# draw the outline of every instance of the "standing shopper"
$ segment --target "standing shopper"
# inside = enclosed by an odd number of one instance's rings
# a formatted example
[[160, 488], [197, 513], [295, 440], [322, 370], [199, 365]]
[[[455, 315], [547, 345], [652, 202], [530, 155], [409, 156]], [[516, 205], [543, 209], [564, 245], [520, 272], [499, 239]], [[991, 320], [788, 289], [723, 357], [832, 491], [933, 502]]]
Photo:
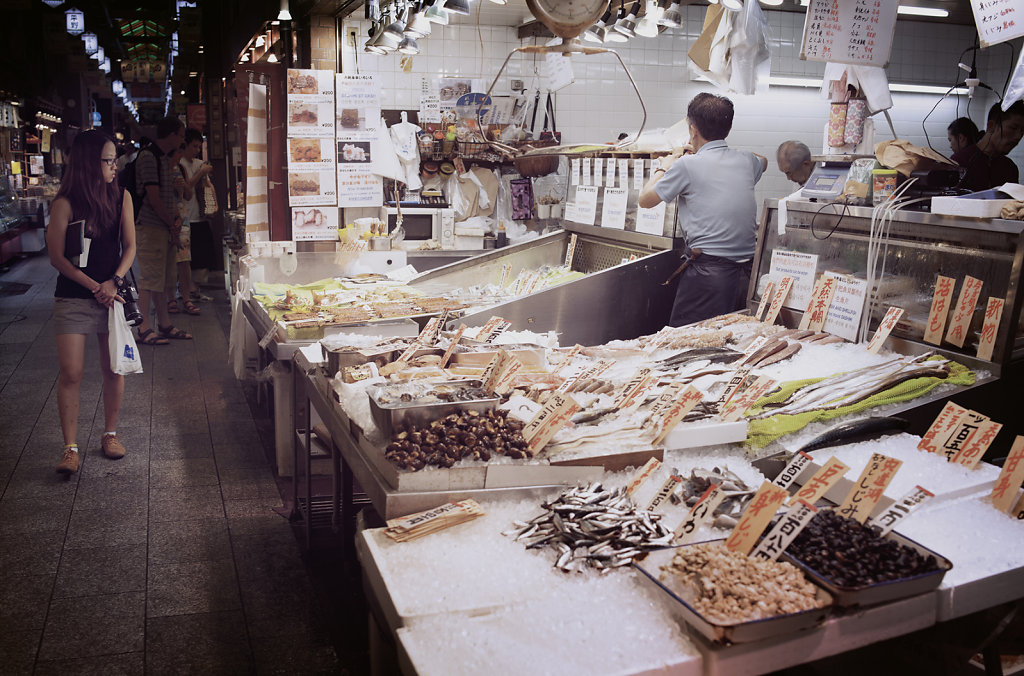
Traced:
[[[178, 164], [185, 183], [183, 197], [185, 216], [190, 225], [190, 244], [187, 255], [183, 250], [178, 257], [178, 279], [185, 310], [190, 314], [200, 314], [195, 302], [205, 299], [192, 275], [193, 268], [200, 274], [209, 268], [209, 264], [201, 250], [205, 248], [206, 241], [201, 242], [197, 239], [209, 238], [210, 227], [202, 213], [198, 198], [198, 192], [203, 189], [205, 179], [212, 171], [212, 166], [202, 161], [199, 156], [202, 151], [203, 136], [198, 130], [190, 128], [185, 131], [185, 142], [184, 155]], [[198, 245], [193, 253], [192, 241]], [[177, 303], [172, 296], [168, 301]]]
[[[168, 116], [157, 124], [157, 139], [155, 143], [140, 151], [136, 160], [136, 184], [142, 192], [142, 206], [138, 217], [139, 306], [143, 319], [139, 327], [139, 342], [148, 345], [168, 344], [168, 339], [192, 339], [191, 335], [173, 326], [170, 320], [164, 289], [173, 285], [176, 277], [176, 258], [182, 221], [175, 208], [176, 199], [170, 154], [182, 145], [184, 138], [184, 125], [176, 117]], [[151, 300], [156, 307], [158, 335], [151, 327], [149, 313]]]
[[[98, 129], [81, 132], [75, 139], [69, 157], [69, 164], [51, 209], [46, 238], [50, 261], [59, 273], [55, 290], [54, 320], [59, 363], [58, 406], [64, 441], [64, 452], [56, 471], [67, 474], [76, 472], [80, 464], [77, 436], [80, 385], [83, 373], [86, 335], [97, 334], [100, 366], [102, 375], [105, 429], [101, 443], [104, 454], [116, 460], [127, 452], [116, 436], [116, 427], [123, 394], [123, 376], [112, 372], [108, 343], [108, 312], [115, 302], [123, 302], [117, 295], [118, 285], [131, 268], [136, 250], [133, 203], [130, 194], [120, 189], [116, 181], [116, 147], [112, 140]], [[89, 243], [88, 253], [69, 259], [67, 242], [77, 245], [82, 230]]]
[[689, 103], [687, 113], [693, 154], [674, 153], [661, 159], [661, 164], [641, 191], [638, 202], [640, 207], [651, 208], [678, 197], [679, 217], [686, 233], [686, 248], [669, 325], [681, 326], [740, 309], [744, 306], [755, 249], [756, 231], [756, 209], [754, 187], [768, 165], [765, 157], [752, 153], [730, 149], [724, 140], [731, 130], [734, 114], [732, 102], [727, 98], [701, 92]]
[[[184, 169], [181, 163], [185, 155], [185, 144], [172, 151], [170, 159], [176, 196], [175, 213], [181, 217], [182, 222], [176, 247], [176, 261], [177, 277], [181, 292], [185, 312], [191, 315], [199, 315], [200, 311], [190, 297], [192, 286], [190, 265], [191, 259], [191, 214], [187, 201], [188, 187], [184, 175]], [[173, 315], [179, 312], [174, 281], [172, 280], [166, 290], [168, 312]]]

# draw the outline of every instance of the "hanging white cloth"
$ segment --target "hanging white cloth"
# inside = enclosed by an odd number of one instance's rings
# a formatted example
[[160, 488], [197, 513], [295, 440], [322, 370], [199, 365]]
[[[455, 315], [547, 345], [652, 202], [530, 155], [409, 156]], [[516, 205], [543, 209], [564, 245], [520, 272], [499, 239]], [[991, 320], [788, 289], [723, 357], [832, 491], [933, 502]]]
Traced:
[[418, 126], [407, 121], [406, 111], [401, 112], [401, 122], [397, 123], [390, 128], [390, 134], [394, 149], [404, 175], [404, 180], [409, 190], [419, 190], [423, 185], [420, 177], [419, 164], [420, 160], [417, 135], [422, 129]]

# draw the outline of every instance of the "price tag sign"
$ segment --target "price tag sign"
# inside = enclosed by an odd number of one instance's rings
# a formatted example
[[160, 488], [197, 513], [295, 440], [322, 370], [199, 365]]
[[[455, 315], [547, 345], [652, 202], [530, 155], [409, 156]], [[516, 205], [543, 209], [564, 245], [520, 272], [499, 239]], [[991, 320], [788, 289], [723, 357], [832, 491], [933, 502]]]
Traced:
[[592, 185], [593, 176], [592, 171], [592, 165], [591, 158], [585, 157], [582, 161], [582, 185], [587, 186]]
[[558, 391], [569, 392], [575, 391], [576, 387], [583, 382], [597, 377], [609, 369], [617, 361], [613, 360], [599, 360], [579, 373], [566, 381], [558, 388]]
[[731, 551], [745, 554], [749, 554], [754, 545], [779, 508], [785, 501], [788, 496], [788, 492], [766, 480], [754, 496], [724, 545]]
[[629, 175], [629, 159], [619, 159], [617, 162], [618, 166], [619, 180], [619, 187], [628, 188], [629, 182], [628, 183]]
[[906, 517], [926, 500], [935, 496], [931, 492], [920, 486], [915, 486], [912, 490], [876, 517], [872, 517], [868, 522], [869, 526], [880, 528], [880, 537], [888, 534], [900, 521]]
[[643, 368], [638, 371], [626, 384], [614, 401], [613, 406], [618, 409], [622, 409], [635, 398], [638, 391], [645, 389], [644, 385], [650, 381], [649, 377], [652, 371], [648, 368]]
[[768, 342], [768, 338], [764, 336], [759, 336], [746, 347], [742, 352], [744, 359], [739, 361], [745, 361], [745, 358], [749, 357], [752, 355], [764, 345]]
[[530, 450], [535, 453], [545, 446], [556, 433], [570, 421], [572, 415], [580, 408], [569, 394], [555, 392], [550, 396], [536, 416], [525, 425], [522, 433]]
[[760, 542], [751, 554], [751, 557], [774, 561], [779, 557], [813, 518], [817, 512], [817, 508], [803, 500], [799, 500], [791, 506], [776, 524]]
[[513, 388], [514, 377], [524, 368], [524, 364], [518, 359], [512, 356], [507, 364], [497, 377], [494, 383], [493, 391], [500, 395], [507, 395]]
[[938, 452], [942, 442], [949, 434], [960, 419], [966, 414], [968, 410], [948, 400], [933, 423], [922, 437], [917, 446], [918, 450], [934, 453]]
[[852, 342], [857, 341], [861, 317], [865, 302], [867, 287], [866, 281], [832, 272], [827, 270], [825, 274], [836, 279], [836, 288], [830, 303], [827, 318], [821, 330], [844, 338]]
[[993, 353], [1004, 304], [1004, 299], [991, 297], [988, 300], [985, 313], [985, 317], [978, 345], [977, 357], [984, 361], [990, 361]]
[[749, 375], [752, 367], [739, 368], [728, 382], [724, 390], [716, 403], [716, 408], [719, 412], [723, 411], [733, 396]]
[[965, 278], [950, 325], [946, 340], [958, 347], [963, 346], [981, 291], [983, 282], [968, 275]]
[[570, 185], [580, 185], [581, 167], [581, 159], [571, 159], [571, 178]]
[[877, 354], [885, 340], [891, 332], [904, 312], [903, 308], [894, 307], [890, 307], [880, 323], [867, 347], [867, 351], [872, 354]]
[[967, 409], [965, 414], [961, 416], [940, 448], [939, 452], [946, 456], [947, 460], [951, 462], [960, 452], [964, 450], [979, 430], [982, 423], [988, 421], [988, 417]]
[[412, 342], [404, 352], [399, 356], [397, 361], [407, 362], [411, 360], [417, 351], [423, 349], [423, 346], [416, 342]]
[[824, 278], [824, 276], [820, 276], [814, 284], [811, 291], [807, 306], [804, 310], [801, 320], [798, 326], [798, 330], [807, 330], [811, 313], [814, 306], [816, 296], [820, 293], [820, 289]]
[[785, 301], [794, 283], [794, 278], [786, 275], [779, 283], [777, 291], [772, 299], [763, 322], [770, 324], [774, 324]]
[[980, 424], [978, 431], [964, 448], [953, 457], [952, 462], [973, 469], [981, 459], [1002, 428], [1003, 424], [990, 420], [986, 420]]
[[499, 288], [505, 288], [508, 282], [508, 279], [510, 275], [511, 267], [512, 266], [508, 263], [503, 264], [499, 281]]
[[[823, 275], [816, 285], [801, 322], [801, 329], [816, 331], [821, 331], [827, 319], [832, 300], [837, 288], [837, 281], [835, 277]], [[806, 318], [806, 325], [803, 324]]]
[[274, 339], [277, 333], [278, 329], [278, 325], [275, 323], [266, 333], [259, 342], [259, 347], [265, 350]]
[[641, 159], [633, 159], [633, 170], [634, 174], [633, 188], [636, 190], [642, 190], [645, 180], [644, 181], [645, 173], [645, 160]]
[[627, 189], [623, 188], [606, 188], [604, 192], [604, 199], [602, 207], [601, 226], [621, 230], [625, 229], [625, 224], [627, 208]]
[[564, 266], [571, 269], [574, 257], [574, 253], [577, 243], [577, 236], [574, 232], [570, 237], [564, 261]]
[[789, 504], [793, 504], [798, 500], [804, 500], [813, 505], [838, 482], [850, 468], [833, 456], [795, 493]]
[[684, 480], [681, 476], [671, 475], [660, 488], [648, 504], [645, 511], [651, 512], [661, 505], [675, 490]]
[[[613, 158], [608, 158], [607, 162], [605, 183], [607, 187], [615, 187], [616, 160]], [[626, 187], [623, 185], [619, 187]]]
[[480, 329], [477, 338], [483, 342], [489, 342], [488, 338], [493, 331], [504, 323], [504, 319], [497, 316], [492, 316]]
[[688, 515], [675, 530], [673, 540], [675, 542], [684, 542], [705, 523], [713, 518], [715, 511], [725, 498], [725, 493], [718, 484], [711, 484], [696, 504], [691, 509]]
[[937, 277], [928, 319], [928, 324], [923, 338], [925, 342], [940, 346], [956, 280], [950, 277], [941, 276]]
[[417, 338], [417, 342], [423, 345], [431, 345], [437, 341], [442, 322], [441, 317], [433, 317], [427, 322]]
[[653, 428], [654, 432], [653, 442], [655, 446], [659, 445], [671, 431], [700, 401], [703, 395], [694, 386], [690, 385], [682, 391], [654, 424]]
[[553, 366], [554, 370], [557, 371], [562, 369], [571, 364], [572, 362], [582, 349], [581, 344], [575, 344], [568, 352], [564, 358], [555, 366]]
[[1005, 462], [991, 494], [993, 505], [1001, 512], [1007, 512], [1016, 498], [1018, 490], [1024, 482], [1024, 436], [1017, 436], [1009, 454]]
[[660, 468], [662, 463], [656, 457], [651, 457], [638, 471], [626, 486], [626, 493], [632, 498], [643, 484]]
[[798, 451], [786, 466], [772, 482], [781, 488], [787, 489], [803, 471], [812, 460], [810, 455], [802, 451]]
[[603, 185], [604, 166], [604, 162], [603, 158], [598, 157], [593, 159], [593, 185], [599, 187]]
[[512, 359], [511, 354], [504, 350], [499, 350], [491, 359], [481, 375], [482, 385], [485, 390], [492, 392], [494, 391], [494, 387], [502, 373], [510, 364]]
[[759, 376], [756, 380], [730, 402], [727, 405], [722, 415], [722, 419], [727, 422], [739, 420], [743, 413], [768, 392], [776, 386], [776, 381], [767, 376]]
[[868, 518], [882, 496], [884, 491], [902, 464], [900, 460], [877, 453], [873, 453], [871, 458], [852, 488], [837, 510], [838, 513], [863, 524]]
[[461, 325], [453, 337], [450, 344], [444, 354], [440, 366], [442, 368], [446, 368], [465, 330], [465, 325]]
[[769, 306], [772, 300], [775, 289], [775, 283], [769, 280], [759, 302], [755, 315], [756, 319], [761, 320], [766, 310]]

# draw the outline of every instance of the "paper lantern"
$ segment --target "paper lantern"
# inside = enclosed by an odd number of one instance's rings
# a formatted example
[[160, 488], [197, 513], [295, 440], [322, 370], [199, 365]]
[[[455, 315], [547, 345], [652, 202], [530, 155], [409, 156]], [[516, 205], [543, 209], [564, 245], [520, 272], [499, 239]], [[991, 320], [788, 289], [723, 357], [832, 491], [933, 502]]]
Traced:
[[105, 57], [99, 65], [99, 69], [105, 73], [109, 74], [111, 67], [109, 57]]
[[162, 82], [166, 79], [167, 71], [167, 64], [161, 61], [155, 61], [150, 64], [150, 73], [153, 79], [158, 82]]
[[94, 54], [98, 48], [98, 39], [96, 34], [90, 32], [81, 34], [81, 38], [84, 44], [85, 53], [88, 55]]
[[65, 12], [66, 18], [66, 29], [69, 34], [75, 35], [79, 35], [84, 32], [84, 12], [75, 8], [70, 8]]
[[124, 91], [124, 83], [120, 80], [115, 80], [111, 82], [112, 92], [116, 95], [120, 96]]
[[135, 77], [138, 82], [148, 82], [150, 78], [150, 63], [147, 61], [139, 61], [136, 66]]
[[133, 82], [136, 78], [136, 62], [132, 61], [123, 61], [121, 64], [121, 74], [123, 82]]

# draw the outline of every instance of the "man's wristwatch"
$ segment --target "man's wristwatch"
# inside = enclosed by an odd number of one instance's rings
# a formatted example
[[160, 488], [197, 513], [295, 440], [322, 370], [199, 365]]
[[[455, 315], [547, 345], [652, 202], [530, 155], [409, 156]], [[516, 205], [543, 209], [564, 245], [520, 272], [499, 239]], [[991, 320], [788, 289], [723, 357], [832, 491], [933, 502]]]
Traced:
[[124, 281], [122, 277], [116, 274], [114, 274], [111, 278], [117, 288], [120, 288]]
[[653, 176], [656, 172], [666, 173], [665, 169], [661, 167], [658, 167], [653, 170], [652, 175]]

